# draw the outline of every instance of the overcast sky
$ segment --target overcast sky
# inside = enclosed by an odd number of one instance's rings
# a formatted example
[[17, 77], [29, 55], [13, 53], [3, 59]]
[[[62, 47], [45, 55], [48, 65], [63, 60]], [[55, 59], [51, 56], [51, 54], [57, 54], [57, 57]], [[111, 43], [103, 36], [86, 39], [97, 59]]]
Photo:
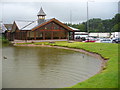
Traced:
[[[71, 15], [72, 23], [80, 23], [87, 20], [87, 0], [55, 0], [57, 1], [53, 0], [1, 0], [0, 6], [0, 10], [2, 14], [1, 13], [0, 18], [3, 22], [4, 23], [13, 23], [13, 21], [18, 20], [22, 20], [29, 21], [27, 20], [33, 21], [37, 19], [37, 14], [40, 9], [41, 5], [43, 8], [43, 9], [47, 15], [46, 18], [47, 19], [52, 18], [56, 18], [61, 21], [65, 23], [66, 22], [70, 22], [70, 17]], [[110, 19], [113, 18], [116, 13], [118, 13], [118, 1], [120, 0], [94, 0], [90, 0], [88, 4], [89, 12], [89, 19], [92, 18]]]

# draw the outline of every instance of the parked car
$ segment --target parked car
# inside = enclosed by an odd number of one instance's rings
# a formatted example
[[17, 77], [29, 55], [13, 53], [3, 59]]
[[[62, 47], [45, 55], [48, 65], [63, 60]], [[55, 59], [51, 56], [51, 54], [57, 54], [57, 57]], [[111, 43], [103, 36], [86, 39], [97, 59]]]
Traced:
[[96, 41], [96, 43], [101, 43], [102, 40], [106, 38], [97, 38]]
[[97, 40], [96, 43], [112, 43], [112, 40], [109, 38], [104, 38]]
[[113, 43], [120, 43], [120, 38], [115, 38], [117, 39], [113, 39], [112, 42]]
[[110, 39], [105, 39], [101, 40], [101, 43], [112, 43], [112, 40]]
[[86, 39], [85, 42], [96, 42], [96, 40], [94, 39]]

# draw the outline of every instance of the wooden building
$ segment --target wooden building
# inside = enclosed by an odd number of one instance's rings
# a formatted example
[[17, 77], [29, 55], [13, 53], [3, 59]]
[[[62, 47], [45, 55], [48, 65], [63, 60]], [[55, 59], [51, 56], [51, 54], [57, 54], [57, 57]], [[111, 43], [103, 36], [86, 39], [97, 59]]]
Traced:
[[2, 24], [2, 35], [8, 39], [9, 41], [11, 38], [11, 36], [12, 24]]
[[74, 40], [74, 32], [76, 31], [71, 28], [67, 26], [58, 20], [54, 18], [50, 19], [45, 19], [46, 14], [44, 12], [42, 8], [41, 8], [37, 15], [38, 16], [38, 20], [34, 21], [14, 21], [11, 32], [10, 33], [10, 37], [8, 38], [12, 38], [9, 40], [16, 40], [14, 39], [21, 40], [38, 40], [53, 39], [69, 39]]

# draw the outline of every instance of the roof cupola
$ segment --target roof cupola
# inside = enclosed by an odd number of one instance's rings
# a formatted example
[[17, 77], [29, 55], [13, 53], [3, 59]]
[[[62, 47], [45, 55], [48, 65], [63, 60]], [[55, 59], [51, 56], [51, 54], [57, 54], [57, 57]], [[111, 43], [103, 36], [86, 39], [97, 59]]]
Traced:
[[41, 6], [41, 8], [37, 15], [38, 17], [38, 24], [40, 24], [44, 22], [45, 21], [45, 17], [46, 15], [42, 8]]

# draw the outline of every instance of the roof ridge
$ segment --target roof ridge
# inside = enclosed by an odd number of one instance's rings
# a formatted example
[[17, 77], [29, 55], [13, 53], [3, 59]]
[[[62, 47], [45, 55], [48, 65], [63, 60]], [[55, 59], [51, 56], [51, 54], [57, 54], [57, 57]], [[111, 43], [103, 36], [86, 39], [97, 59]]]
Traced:
[[14, 20], [16, 21], [20, 21], [29, 22], [34, 22], [32, 20], [30, 21], [18, 20]]

